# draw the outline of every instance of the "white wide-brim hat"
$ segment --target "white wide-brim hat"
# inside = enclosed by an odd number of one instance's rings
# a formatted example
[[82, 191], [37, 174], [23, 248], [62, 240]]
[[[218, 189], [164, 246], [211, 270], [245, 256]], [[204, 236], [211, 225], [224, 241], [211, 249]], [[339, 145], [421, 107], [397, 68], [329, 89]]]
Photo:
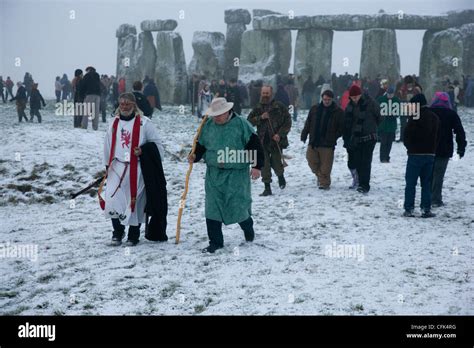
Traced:
[[218, 116], [232, 109], [235, 103], [229, 102], [228, 103], [226, 99], [222, 97], [217, 97], [219, 98], [214, 98], [211, 103], [209, 108], [206, 110], [205, 115], [209, 115], [207, 116], [212, 117]]

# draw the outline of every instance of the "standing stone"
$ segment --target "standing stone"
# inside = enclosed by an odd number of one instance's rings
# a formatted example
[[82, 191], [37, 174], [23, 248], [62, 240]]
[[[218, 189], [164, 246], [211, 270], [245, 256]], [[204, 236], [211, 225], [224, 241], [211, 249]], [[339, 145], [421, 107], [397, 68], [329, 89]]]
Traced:
[[136, 50], [136, 55], [135, 66], [139, 76], [139, 79], [142, 80], [145, 76], [154, 77], [155, 73], [156, 57], [156, 49], [153, 41], [153, 37], [151, 31], [143, 31], [138, 36], [138, 46]]
[[474, 76], [474, 23], [469, 24], [465, 24], [459, 28], [462, 36], [463, 44], [463, 65], [462, 63], [463, 69], [463, 74], [466, 75]]
[[182, 39], [179, 33], [172, 31], [158, 31], [156, 39], [156, 54], [155, 81], [159, 90], [162, 103], [182, 104], [186, 103], [187, 81], [186, 66]]
[[140, 26], [142, 31], [173, 31], [178, 25], [177, 21], [175, 20], [146, 20], [142, 21]]
[[247, 30], [242, 37], [242, 46], [240, 64], [239, 77], [244, 83], [248, 83], [252, 80], [262, 79], [264, 82], [269, 83], [276, 87], [276, 80], [278, 75], [287, 76], [291, 56], [291, 34], [287, 31], [282, 32], [278, 31]]
[[136, 39], [136, 30], [135, 26], [128, 24], [123, 24], [116, 30], [116, 37], [118, 38], [117, 55], [117, 69], [116, 74], [118, 79], [125, 78], [126, 86], [126, 91], [131, 91], [133, 82], [137, 75], [134, 62], [135, 61]]
[[363, 30], [362, 47], [360, 69], [360, 76], [363, 78], [367, 78], [374, 79], [379, 73], [382, 78], [388, 78], [393, 85], [398, 80], [400, 75], [400, 61], [397, 49], [396, 31], [392, 29], [382, 29], [379, 28], [375, 29]]
[[189, 66], [188, 71], [189, 76], [195, 73], [201, 75], [205, 75], [208, 80], [214, 79], [218, 80], [223, 78], [224, 70], [224, 51], [225, 39], [224, 34], [217, 32], [212, 32], [196, 31], [194, 33], [192, 43], [194, 54]]
[[446, 30], [436, 32], [429, 30], [424, 34], [420, 62], [420, 82], [423, 88], [423, 91], [428, 101], [430, 101], [436, 91], [443, 91], [442, 81], [445, 76], [449, 77], [451, 81], [456, 79], [460, 82], [463, 72], [463, 56], [464, 52], [463, 37], [460, 30], [455, 28], [451, 28]]
[[238, 77], [241, 53], [241, 46], [242, 36], [246, 29], [246, 25], [250, 23], [251, 19], [250, 12], [244, 9], [225, 10], [225, 22], [227, 25], [225, 48], [225, 58], [224, 75], [227, 80]]
[[[301, 97], [302, 94], [302, 88], [304, 83], [309, 75], [312, 75], [313, 83], [317, 81], [320, 75], [326, 80], [330, 80], [331, 76], [332, 49], [333, 35], [333, 31], [329, 30], [310, 29], [298, 30], [295, 48], [294, 73], [296, 77], [297, 85]], [[303, 102], [303, 98], [299, 98], [300, 104], [301, 106]]]

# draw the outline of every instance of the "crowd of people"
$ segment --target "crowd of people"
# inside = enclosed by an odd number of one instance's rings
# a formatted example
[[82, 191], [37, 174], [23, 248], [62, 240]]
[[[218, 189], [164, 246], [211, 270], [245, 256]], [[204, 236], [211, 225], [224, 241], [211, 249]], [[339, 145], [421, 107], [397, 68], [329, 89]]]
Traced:
[[[298, 106], [301, 102], [308, 112], [300, 138], [305, 143], [309, 139], [306, 155], [309, 168], [315, 176], [318, 189], [325, 191], [331, 188], [331, 176], [337, 140], [342, 138], [352, 179], [349, 188], [366, 195], [370, 190], [372, 159], [376, 144], [380, 141], [380, 163], [389, 163], [393, 141], [403, 142], [408, 154], [405, 175], [404, 217], [414, 217], [417, 180], [421, 183], [421, 216], [425, 218], [433, 217], [432, 206], [440, 207], [444, 205], [442, 187], [449, 160], [453, 155], [455, 138], [459, 159], [464, 156], [467, 143], [465, 133], [457, 109], [458, 104], [471, 105], [473, 81], [469, 75], [461, 83], [444, 78], [443, 91], [437, 91], [429, 104], [415, 75], [408, 75], [395, 82], [378, 76], [372, 80], [346, 74], [337, 76], [333, 73], [331, 81], [326, 81], [321, 77], [314, 83], [310, 75], [302, 84], [301, 101], [294, 75], [278, 79], [276, 90], [262, 81], [252, 81], [247, 85], [236, 79], [207, 82], [205, 76], [192, 75], [188, 96], [194, 114], [201, 118], [206, 114], [211, 118], [205, 124], [194, 154], [188, 157], [189, 162], [196, 162], [203, 158], [208, 168], [206, 176], [206, 221], [210, 245], [203, 252], [214, 252], [223, 246], [222, 224], [239, 223], [248, 242], [254, 239], [248, 170], [250, 162], [240, 163], [222, 162], [216, 157], [221, 147], [257, 152], [257, 160], [252, 164], [251, 177], [255, 179], [262, 177], [264, 189], [260, 196], [272, 196], [272, 170], [277, 176], [279, 189], [285, 189], [287, 182], [284, 174], [286, 164], [283, 152], [289, 145], [288, 135], [298, 113]], [[108, 171], [122, 163], [116, 179], [117, 188], [112, 192], [113, 183], [107, 186], [105, 209], [114, 226], [113, 243], [118, 246], [125, 234], [124, 225], [129, 225], [129, 241], [131, 245], [137, 245], [140, 225], [145, 221], [145, 186], [138, 187], [133, 183], [141, 174], [131, 159], [118, 158], [114, 151], [117, 139], [137, 156], [143, 156], [143, 148], [154, 165], [161, 161], [163, 148], [153, 125], [148, 122], [136, 122], [143, 116], [151, 117], [155, 108], [161, 109], [159, 93], [153, 79], [147, 76], [141, 81], [134, 81], [131, 92], [126, 92], [125, 80], [98, 74], [94, 67], [87, 67], [85, 75], [80, 68], [75, 71], [73, 80], [69, 84], [66, 74], [56, 80], [57, 91], [61, 85], [61, 99], [94, 105], [92, 127], [97, 131], [100, 110], [105, 123], [105, 105], [108, 100], [113, 107], [115, 119], [107, 131], [104, 162]], [[23, 82], [18, 82], [16, 96], [12, 92], [12, 82], [9, 77], [2, 85], [17, 103], [19, 121], [28, 120], [24, 111], [29, 99], [32, 119], [35, 115], [41, 123], [39, 109], [46, 104], [31, 75], [27, 73]], [[74, 116], [74, 127], [87, 128], [90, 115], [78, 114]], [[141, 129], [145, 135], [140, 141], [146, 146], [150, 142], [155, 144], [151, 147], [142, 147], [132, 142]], [[159, 238], [165, 240], [166, 215], [158, 224]], [[394, 113], [393, 110], [402, 110], [405, 105], [410, 114]], [[400, 138], [395, 140], [399, 120], [400, 120]], [[251, 109], [247, 117], [243, 117], [245, 107]], [[122, 185], [125, 176], [131, 185]], [[382, 112], [389, 104], [391, 112]], [[155, 189], [163, 183], [151, 183]], [[121, 195], [114, 196], [118, 189], [123, 191]], [[131, 153], [122, 148], [122, 155]], [[116, 133], [119, 125], [122, 133]]]

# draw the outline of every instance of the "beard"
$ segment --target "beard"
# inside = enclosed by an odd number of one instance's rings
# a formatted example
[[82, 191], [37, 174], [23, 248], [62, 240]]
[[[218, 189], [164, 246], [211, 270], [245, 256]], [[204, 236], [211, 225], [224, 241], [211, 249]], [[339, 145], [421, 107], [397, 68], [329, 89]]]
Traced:
[[129, 117], [134, 111], [134, 109], [132, 109], [128, 111], [120, 110], [120, 114], [125, 117]]
[[260, 99], [261, 104], [269, 104], [270, 102], [270, 97], [263, 97], [263, 95]]

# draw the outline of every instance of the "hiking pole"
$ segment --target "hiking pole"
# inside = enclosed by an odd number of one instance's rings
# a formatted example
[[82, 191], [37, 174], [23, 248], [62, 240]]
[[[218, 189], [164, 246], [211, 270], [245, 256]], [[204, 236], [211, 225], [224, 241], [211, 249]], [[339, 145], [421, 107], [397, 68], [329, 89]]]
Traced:
[[73, 199], [82, 194], [86, 192], [92, 188], [98, 185], [103, 179], [103, 177], [101, 177], [97, 179], [97, 180], [93, 182], [85, 188], [76, 193], [71, 194], [71, 199]]
[[[277, 147], [279, 151], [283, 167], [287, 167], [288, 165], [283, 156], [282, 151], [279, 145], [279, 144], [280, 143], [275, 141], [277, 145]], [[268, 121], [270, 125], [271, 130], [274, 136], [276, 133], [274, 131], [270, 118], [268, 118]]]
[[[181, 219], [185, 203], [189, 185], [189, 181], [191, 172], [193, 167], [193, 161], [189, 165], [185, 181], [185, 188], [183, 193], [181, 197], [178, 214], [176, 233], [176, 244], [180, 243], [179, 242], [180, 236], [180, 231]], [[208, 115], [205, 115], [202, 120], [198, 128], [195, 136], [193, 142], [192, 151], [191, 149], [190, 155], [193, 155], [195, 153], [198, 140], [203, 126], [207, 120]]]

